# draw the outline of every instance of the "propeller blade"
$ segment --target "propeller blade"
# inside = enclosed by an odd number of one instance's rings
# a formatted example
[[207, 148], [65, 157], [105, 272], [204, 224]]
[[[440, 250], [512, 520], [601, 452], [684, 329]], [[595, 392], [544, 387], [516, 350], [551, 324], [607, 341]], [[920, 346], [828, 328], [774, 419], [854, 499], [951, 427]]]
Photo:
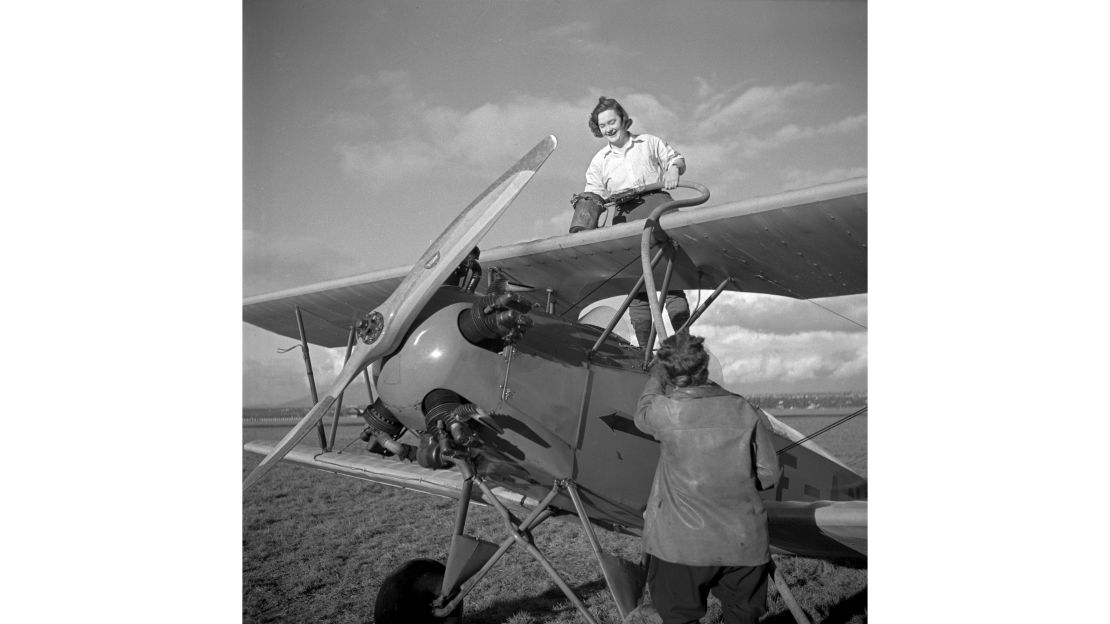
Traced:
[[382, 349], [360, 343], [352, 352], [351, 356], [324, 397], [289, 431], [275, 447], [252, 471], [243, 482], [244, 492], [262, 478], [266, 473], [304, 438], [329, 411], [335, 403], [339, 394], [370, 364], [383, 355]]
[[366, 328], [347, 362], [332, 387], [244, 480], [244, 492], [264, 476], [281, 459], [296, 446], [334, 404], [338, 395], [367, 367], [396, 348], [416, 316], [428, 302], [436, 290], [503, 213], [556, 147], [556, 137], [550, 135], [542, 140], [462, 211], [424, 253], [388, 299], [366, 316]]
[[382, 339], [399, 340], [416, 313], [420, 311], [443, 282], [497, 220], [556, 147], [556, 137], [550, 135], [542, 140], [459, 214], [422, 255], [394, 292], [375, 312], [381, 314], [380, 321], [384, 326]]

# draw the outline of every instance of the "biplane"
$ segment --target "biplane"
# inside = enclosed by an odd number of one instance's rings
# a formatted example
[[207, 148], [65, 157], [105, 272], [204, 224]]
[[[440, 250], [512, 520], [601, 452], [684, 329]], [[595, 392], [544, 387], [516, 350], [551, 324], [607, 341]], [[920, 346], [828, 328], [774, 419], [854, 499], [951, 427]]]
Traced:
[[[666, 331], [655, 290], [714, 289], [685, 324], [689, 328], [724, 289], [809, 299], [866, 293], [867, 192], [864, 178], [733, 203], [705, 207], [709, 189], [695, 183], [681, 183], [698, 195], [659, 206], [648, 219], [487, 250], [475, 261], [476, 245], [557, 145], [554, 135], [541, 141], [458, 215], [411, 267], [386, 270], [245, 299], [243, 320], [278, 334], [327, 347], [347, 347], [347, 361], [331, 386], [280, 442], [249, 442], [245, 449], [265, 456], [244, 481], [244, 491], [280, 461], [457, 500], [457, 516], [445, 563], [419, 559], [405, 564], [382, 584], [375, 607], [375, 622], [458, 622], [464, 599], [514, 543], [531, 553], [588, 623], [596, 621], [532, 538], [531, 531], [547, 520], [580, 523], [621, 617], [635, 608], [644, 584], [643, 567], [603, 552], [595, 528], [638, 536], [659, 453], [659, 442], [635, 428], [632, 417], [651, 365], [652, 349], [634, 345], [613, 329], [636, 293], [647, 290], [654, 320], [649, 346]], [[763, 411], [771, 425], [783, 472], [776, 488], [764, 494], [774, 553], [866, 563], [867, 480], [798, 432]], [[343, 391], [361, 375], [373, 401], [362, 411], [366, 452], [332, 452]], [[498, 545], [466, 535], [466, 516], [470, 504], [492, 505], [502, 518], [507, 537]], [[596, 313], [579, 320], [590, 304], [623, 295], [623, 305], [599, 321]], [[300, 442], [314, 430], [320, 446]], [[331, 441], [322, 423], [332, 413]], [[484, 290], [476, 277], [486, 268]]]

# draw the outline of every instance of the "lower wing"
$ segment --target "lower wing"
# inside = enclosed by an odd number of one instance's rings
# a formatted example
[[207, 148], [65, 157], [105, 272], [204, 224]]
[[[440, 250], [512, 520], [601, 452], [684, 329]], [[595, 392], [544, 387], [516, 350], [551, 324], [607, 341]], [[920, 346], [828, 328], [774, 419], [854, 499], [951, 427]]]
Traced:
[[[768, 517], [772, 551], [779, 554], [844, 561], [867, 561], [867, 501], [764, 501]], [[426, 469], [414, 463], [402, 462], [371, 454], [325, 452], [306, 446], [300, 446], [291, 451], [283, 461], [403, 489], [458, 500], [461, 494], [463, 478], [457, 471]], [[524, 516], [539, 502], [507, 489], [496, 487], [490, 490], [509, 510]], [[254, 441], [245, 445], [245, 450], [265, 456], [271, 451], [276, 441]], [[472, 502], [487, 504], [480, 491], [474, 489]], [[576, 523], [578, 519], [570, 513], [552, 517]], [[629, 527], [631, 533], [638, 533], [638, 527]]]
[[784, 502], [763, 502], [768, 518], [772, 551], [778, 554], [782, 554], [841, 561], [867, 561], [867, 501], [826, 501]]

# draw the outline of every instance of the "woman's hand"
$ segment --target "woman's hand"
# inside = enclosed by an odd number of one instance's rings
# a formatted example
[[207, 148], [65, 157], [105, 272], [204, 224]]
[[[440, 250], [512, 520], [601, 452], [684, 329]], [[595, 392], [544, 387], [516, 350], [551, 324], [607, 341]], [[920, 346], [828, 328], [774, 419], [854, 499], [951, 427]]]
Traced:
[[663, 186], [665, 190], [670, 190], [676, 188], [680, 178], [679, 169], [676, 163], [668, 167], [663, 177]]

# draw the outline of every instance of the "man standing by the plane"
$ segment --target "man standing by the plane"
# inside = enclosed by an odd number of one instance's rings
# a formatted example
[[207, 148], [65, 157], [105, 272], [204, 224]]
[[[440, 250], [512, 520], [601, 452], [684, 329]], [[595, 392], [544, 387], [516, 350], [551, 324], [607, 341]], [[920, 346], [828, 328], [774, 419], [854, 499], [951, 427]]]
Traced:
[[[607, 144], [595, 154], [586, 171], [586, 184], [583, 195], [593, 194], [604, 199], [616, 192], [662, 181], [665, 190], [675, 189], [686, 167], [684, 157], [658, 137], [648, 134], [632, 134], [628, 131], [633, 121], [616, 100], [602, 96], [591, 113], [588, 124], [594, 136], [605, 139]], [[613, 224], [646, 218], [655, 207], [674, 198], [663, 190], [642, 195], [640, 199], [624, 204], [620, 214], [613, 217]], [[640, 346], [646, 349], [652, 321], [649, 304], [646, 293], [640, 293], [632, 301], [629, 310], [630, 318]], [[689, 307], [685, 294], [681, 289], [667, 292], [665, 305], [673, 327], [677, 331], [689, 317]]]
[[658, 361], [640, 399], [635, 419], [637, 427], [661, 441], [661, 455], [645, 513], [644, 550], [649, 556], [648, 582], [653, 603], [664, 624], [696, 623], [705, 612], [710, 589], [721, 600], [725, 624], [755, 623], [765, 611], [770, 558], [766, 514], [757, 491], [774, 488], [780, 471], [767, 421], [748, 401], [708, 380], [708, 354], [702, 345], [704, 339], [682, 332], [665, 340], [658, 352]]

